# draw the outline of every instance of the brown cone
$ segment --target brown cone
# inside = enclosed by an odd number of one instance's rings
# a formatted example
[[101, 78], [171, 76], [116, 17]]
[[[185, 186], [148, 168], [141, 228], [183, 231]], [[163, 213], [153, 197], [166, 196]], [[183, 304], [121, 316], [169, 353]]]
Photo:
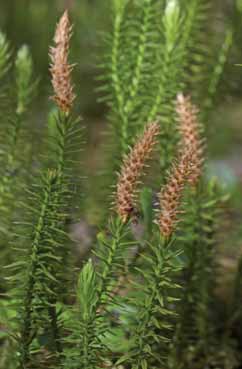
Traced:
[[70, 45], [70, 41], [72, 29], [69, 19], [68, 13], [69, 12], [65, 11], [58, 24], [56, 29], [55, 38], [54, 36], [55, 47], [51, 47], [50, 50], [51, 65], [50, 70], [52, 77], [52, 83], [55, 94], [53, 97], [53, 99], [57, 104], [61, 111], [68, 113], [71, 109], [76, 96], [73, 92], [73, 87], [71, 81], [71, 73], [73, 69], [73, 65], [68, 65], [68, 58]]

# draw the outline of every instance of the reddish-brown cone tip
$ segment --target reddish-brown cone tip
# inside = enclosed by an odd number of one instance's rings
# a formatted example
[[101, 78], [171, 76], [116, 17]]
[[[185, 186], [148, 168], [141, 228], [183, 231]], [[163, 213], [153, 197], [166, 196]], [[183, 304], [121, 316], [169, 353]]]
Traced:
[[196, 186], [200, 178], [201, 177], [204, 159], [204, 142], [205, 141], [201, 140], [200, 134], [201, 128], [198, 119], [198, 110], [196, 106], [192, 104], [191, 98], [189, 96], [185, 97], [183, 94], [179, 94], [177, 97], [176, 109], [179, 121], [178, 126], [181, 136], [181, 146], [188, 150], [190, 149], [193, 153], [192, 162], [193, 160], [193, 170], [188, 180], [191, 185]]
[[54, 40], [55, 46], [50, 48], [50, 55], [51, 63], [50, 70], [52, 77], [52, 83], [55, 95], [52, 97], [57, 104], [61, 111], [68, 113], [71, 109], [73, 105], [75, 99], [75, 95], [73, 91], [73, 87], [71, 81], [71, 73], [73, 69], [73, 65], [68, 65], [68, 59], [70, 44], [70, 40], [72, 32], [72, 27], [69, 20], [68, 12], [66, 10], [57, 25]]
[[182, 153], [179, 162], [175, 163], [171, 171], [166, 185], [161, 191], [159, 195], [160, 210], [157, 217], [156, 222], [160, 229], [161, 234], [166, 238], [170, 238], [175, 229], [178, 222], [177, 217], [178, 214], [183, 190], [186, 183], [190, 177], [193, 170], [193, 164], [191, 163], [191, 159], [192, 151], [187, 151], [184, 153]]
[[146, 162], [150, 157], [153, 150], [157, 142], [157, 137], [160, 131], [159, 124], [157, 123], [152, 123], [147, 125], [143, 134], [131, 150], [129, 154], [125, 159], [118, 178], [117, 189], [115, 199], [116, 206], [116, 210], [123, 222], [126, 222], [133, 213], [135, 208], [137, 189], [140, 178], [143, 174]]

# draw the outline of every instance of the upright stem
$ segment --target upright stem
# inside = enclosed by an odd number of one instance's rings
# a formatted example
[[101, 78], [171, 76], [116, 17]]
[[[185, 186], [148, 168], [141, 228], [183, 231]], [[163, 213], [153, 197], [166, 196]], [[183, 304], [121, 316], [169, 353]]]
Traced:
[[23, 304], [23, 318], [22, 327], [20, 335], [21, 355], [19, 369], [25, 369], [30, 359], [30, 355], [29, 348], [35, 333], [32, 329], [33, 322], [31, 317], [33, 310], [33, 305], [32, 303], [34, 295], [35, 277], [36, 272], [38, 265], [38, 258], [39, 248], [45, 226], [45, 218], [47, 214], [49, 208], [51, 189], [49, 186], [48, 191], [45, 191], [44, 195], [43, 204], [42, 202], [39, 218], [35, 230], [34, 238], [31, 249], [31, 263], [28, 272], [28, 277], [26, 285], [26, 293], [25, 298]]
[[[60, 135], [58, 145], [59, 150], [56, 164], [57, 172], [57, 178], [54, 184], [56, 190], [54, 190], [51, 182], [47, 183], [47, 187], [44, 191], [44, 195], [39, 217], [35, 229], [34, 239], [31, 248], [31, 264], [28, 273], [28, 277], [26, 289], [26, 296], [24, 302], [24, 312], [23, 325], [21, 335], [21, 352], [22, 350], [21, 364], [20, 368], [25, 368], [30, 359], [29, 348], [35, 333], [32, 326], [34, 322], [32, 321], [33, 301], [35, 295], [34, 290], [36, 279], [36, 274], [39, 267], [39, 255], [43, 246], [42, 242], [47, 242], [43, 238], [47, 230], [58, 228], [60, 227], [58, 214], [63, 209], [59, 209], [60, 197], [60, 187], [62, 190], [65, 165], [66, 145], [67, 147], [68, 115], [63, 118], [60, 118], [59, 125]], [[58, 353], [62, 352], [60, 337], [61, 337], [57, 321], [56, 304], [57, 300], [56, 296], [46, 296], [48, 305], [49, 305], [48, 310], [51, 325], [53, 342]], [[45, 222], [49, 215], [49, 210], [53, 213], [49, 224]], [[52, 267], [51, 272], [57, 279], [55, 268]], [[62, 255], [62, 263], [64, 263], [64, 255]], [[56, 290], [55, 285], [52, 289]], [[51, 268], [50, 264], [47, 268]], [[64, 221], [61, 218], [60, 221]], [[61, 228], [63, 225], [61, 222]]]

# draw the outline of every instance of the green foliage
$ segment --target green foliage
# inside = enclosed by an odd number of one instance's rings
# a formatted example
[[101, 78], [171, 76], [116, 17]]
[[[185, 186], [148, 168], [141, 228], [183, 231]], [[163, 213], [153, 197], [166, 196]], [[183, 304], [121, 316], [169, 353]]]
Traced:
[[60, 209], [60, 199], [62, 192], [58, 185], [59, 178], [57, 173], [53, 172], [48, 172], [43, 180], [43, 193], [40, 198], [40, 207], [36, 225], [34, 227], [30, 252], [27, 260], [21, 267], [25, 266], [25, 276], [21, 278], [24, 282], [23, 291], [23, 302], [19, 301], [22, 306], [22, 311], [19, 318], [21, 326], [20, 331], [18, 355], [20, 363], [20, 367], [25, 367], [31, 360], [31, 345], [35, 336], [45, 329], [46, 314], [50, 317], [52, 328], [52, 338], [54, 346], [58, 346], [58, 339], [57, 332], [55, 311], [55, 304], [60, 288], [59, 284], [60, 282], [59, 276], [62, 265], [62, 254], [59, 249], [62, 247], [63, 236], [57, 225], [61, 220]]
[[16, 77], [17, 102], [16, 113], [21, 116], [24, 112], [25, 113], [33, 97], [34, 91], [36, 86], [32, 83], [33, 66], [33, 62], [28, 48], [25, 44], [18, 51], [15, 63]]
[[[36, 339], [49, 332], [51, 341], [44, 346], [51, 347], [50, 358], [58, 360], [62, 350], [60, 341], [61, 335], [57, 315], [57, 303], [62, 302], [66, 296], [66, 289], [68, 285], [68, 261], [69, 255], [67, 234], [65, 232], [65, 225], [69, 210], [71, 195], [69, 187], [70, 183], [69, 171], [70, 159], [70, 151], [73, 147], [73, 137], [78, 134], [77, 123], [70, 117], [59, 114], [56, 119], [58, 134], [54, 139], [55, 143], [56, 159], [54, 165], [55, 169], [48, 170], [43, 176], [39, 190], [33, 193], [34, 201], [29, 210], [34, 216], [36, 212], [36, 222], [33, 222], [33, 228], [31, 232], [30, 245], [23, 262], [13, 263], [12, 268], [25, 266], [24, 277], [21, 270], [16, 282], [21, 278], [24, 282], [19, 302], [23, 306], [19, 315], [20, 333], [17, 354], [21, 368], [27, 365], [37, 365], [38, 361]], [[39, 203], [39, 210], [36, 209], [36, 203]], [[47, 325], [50, 320], [50, 327]]]
[[202, 121], [207, 122], [209, 114], [214, 104], [214, 100], [217, 94], [218, 87], [222, 77], [224, 70], [225, 65], [227, 61], [228, 55], [232, 45], [233, 41], [233, 31], [230, 27], [226, 31], [225, 36], [217, 57], [217, 61], [214, 63], [212, 72], [209, 76], [208, 86], [207, 87], [206, 96], [202, 105], [202, 112], [201, 117]]
[[[111, 108], [109, 113], [112, 124], [113, 135], [120, 138], [115, 144], [115, 155], [117, 155], [117, 168], [122, 157], [127, 152], [129, 145], [132, 141], [133, 134], [137, 133], [138, 118], [137, 113], [142, 103], [142, 92], [145, 88], [145, 83], [150, 65], [150, 59], [153, 54], [152, 49], [152, 45], [154, 37], [155, 9], [154, 0], [146, 0], [139, 4], [132, 5], [130, 1], [121, 2], [117, 1], [113, 1], [113, 28], [111, 40], [107, 34], [106, 36], [109, 47], [109, 51], [107, 57], [107, 62], [105, 59], [104, 67], [107, 71], [104, 77], [106, 84], [101, 88], [107, 95], [106, 99]], [[132, 14], [127, 16], [128, 12]]]
[[143, 289], [143, 299], [130, 298], [130, 303], [135, 306], [135, 326], [131, 333], [131, 350], [123, 357], [118, 362], [126, 362], [130, 363], [133, 369], [153, 367], [157, 368], [166, 363], [170, 333], [172, 329], [171, 319], [177, 314], [170, 307], [176, 300], [174, 292], [179, 286], [175, 281], [176, 275], [181, 267], [178, 261], [180, 251], [173, 250], [174, 240], [167, 241], [161, 238], [161, 239], [149, 245], [150, 253], [142, 255], [143, 261], [142, 265], [143, 269], [136, 269], [141, 277], [141, 282], [136, 283], [135, 287], [139, 290]]
[[[203, 84], [207, 73], [207, 69], [208, 65], [207, 61], [210, 57], [210, 51], [207, 45], [209, 41], [211, 46], [211, 40], [208, 40], [209, 35], [211, 38], [211, 29], [209, 24], [210, 16], [210, 10], [212, 6], [211, 2], [208, 0], [190, 0], [183, 5], [187, 8], [186, 28], [187, 32], [185, 32], [184, 38], [187, 43], [187, 67], [189, 68], [189, 72], [187, 76], [189, 86], [193, 91], [195, 95], [199, 96], [199, 92], [201, 91], [201, 84]], [[207, 32], [205, 34], [205, 27], [207, 28]]]
[[74, 352], [72, 347], [66, 353], [67, 360], [64, 367], [69, 368], [98, 368], [100, 361], [106, 362], [105, 355], [108, 351], [101, 338], [108, 333], [110, 323], [104, 315], [110, 305], [115, 303], [114, 297], [112, 293], [118, 283], [117, 278], [124, 273], [124, 269], [125, 261], [124, 257], [126, 248], [131, 244], [127, 239], [127, 227], [118, 219], [111, 219], [107, 231], [107, 235], [99, 234], [98, 239], [98, 246], [94, 254], [97, 258], [97, 270], [94, 269], [92, 261], [89, 260], [82, 270], [79, 279], [77, 295], [78, 301], [78, 307], [77, 316], [75, 322], [71, 327], [72, 333], [71, 338], [67, 338], [67, 342], [76, 342], [76, 346], [79, 347], [79, 352]]
[[[104, 72], [100, 77], [101, 82], [104, 78], [104, 84], [98, 89], [104, 93], [101, 101], [106, 101], [110, 109], [108, 116], [111, 127], [109, 131], [111, 146], [111, 160], [106, 163], [106, 171], [109, 177], [109, 185], [113, 178], [113, 172], [118, 169], [122, 158], [127, 151], [138, 131], [142, 129], [147, 122], [158, 120], [161, 125], [160, 159], [161, 173], [165, 173], [172, 162], [177, 141], [174, 101], [178, 92], [196, 87], [195, 91], [200, 94], [205, 83], [204, 70], [207, 65], [207, 57], [203, 30], [207, 24], [207, 18], [210, 6], [208, 0], [192, 0], [181, 3], [175, 0], [161, 1], [146, 0], [138, 3], [130, 1], [119, 3], [114, 2], [114, 8], [112, 18], [112, 35], [106, 35], [106, 41], [108, 45], [108, 51], [102, 65]], [[224, 46], [223, 56], [220, 56], [214, 77], [209, 86], [210, 93], [207, 99], [210, 106], [216, 90], [221, 69], [226, 57], [226, 51], [229, 47]], [[164, 175], [160, 175], [159, 182], [163, 180]], [[203, 84], [198, 74], [203, 76]]]
[[81, 321], [87, 322], [88, 320], [93, 321], [90, 318], [93, 314], [96, 303], [97, 297], [97, 277], [91, 260], [89, 260], [83, 268], [80, 274], [78, 285], [77, 296], [80, 309]]
[[[0, 158], [1, 164], [0, 195], [0, 205], [1, 223], [0, 227], [1, 237], [1, 265], [9, 263], [13, 261], [12, 255], [9, 244], [11, 240], [11, 222], [15, 219], [13, 215], [16, 209], [15, 196], [19, 199], [23, 196], [23, 187], [27, 180], [27, 172], [30, 161], [29, 157], [31, 148], [30, 142], [25, 142], [25, 138], [28, 134], [28, 116], [30, 109], [30, 104], [32, 103], [36, 90], [37, 85], [33, 80], [33, 61], [29, 50], [26, 46], [22, 46], [19, 50], [16, 56], [13, 71], [13, 81], [6, 81], [3, 87], [4, 101], [2, 111], [3, 128], [1, 139], [1, 154]], [[2, 48], [2, 73], [4, 74], [10, 69], [10, 57], [8, 44], [4, 36], [2, 36], [3, 41]]]
[[[101, 344], [98, 337], [99, 331], [97, 327], [97, 319], [96, 315], [97, 313], [96, 308], [98, 299], [97, 282], [97, 276], [91, 260], [89, 260], [83, 268], [80, 274], [77, 289], [77, 296], [78, 306], [73, 317], [73, 321], [71, 325], [72, 335], [67, 340], [70, 344], [69, 350], [65, 352], [66, 360], [65, 358], [64, 368], [91, 368], [95, 367], [100, 359], [98, 359], [98, 352], [100, 352]], [[73, 342], [79, 350], [73, 350]]]
[[[14, 57], [6, 37], [0, 32], [0, 115], [2, 122], [0, 144], [0, 259], [0, 369], [98, 369], [104, 367], [128, 369], [168, 368], [173, 369], [238, 369], [242, 344], [241, 325], [241, 291], [242, 264], [240, 260], [235, 280], [233, 298], [227, 309], [216, 310], [222, 301], [217, 295], [218, 272], [217, 254], [221, 241], [217, 236], [221, 222], [220, 213], [226, 197], [222, 194], [216, 181], [210, 179], [204, 174], [197, 188], [186, 186], [181, 210], [173, 208], [179, 224], [170, 237], [164, 238], [156, 222], [156, 215], [167, 210], [157, 206], [157, 194], [164, 182], [166, 170], [172, 166], [175, 153], [180, 150], [175, 102], [178, 92], [188, 93], [197, 100], [202, 124], [206, 124], [216, 102], [218, 91], [235, 36], [235, 28], [231, 25], [227, 27], [218, 52], [211, 54], [211, 47], [218, 38], [209, 36], [217, 29], [209, 24], [213, 14], [210, 0], [110, 0], [111, 16], [111, 29], [105, 31], [106, 53], [103, 58], [100, 76], [99, 99], [107, 105], [109, 142], [104, 142], [111, 154], [105, 165], [109, 177], [107, 182], [102, 182], [103, 177], [95, 174], [96, 185], [101, 196], [100, 206], [103, 217], [95, 238], [85, 218], [87, 209], [83, 205], [80, 212], [81, 199], [79, 158], [83, 135], [79, 118], [73, 113], [63, 113], [56, 107], [49, 109], [44, 151], [37, 147], [39, 158], [31, 158], [31, 153], [35, 151], [34, 126], [42, 133], [42, 105], [37, 104], [37, 117], [28, 121], [37, 88], [33, 61], [28, 45], [21, 46]], [[161, 128], [159, 153], [155, 157], [150, 176], [136, 200], [141, 213], [135, 212], [135, 218], [124, 223], [113, 209], [108, 212], [110, 187], [118, 179], [116, 174], [135, 139], [146, 123], [158, 120]], [[40, 15], [52, 18], [56, 4], [42, 0], [37, 12], [33, 2], [23, 10], [23, 6], [16, 5], [16, 9], [31, 15], [39, 25]], [[82, 2], [82, 15], [74, 15], [88, 24], [87, 3]], [[92, 245], [77, 261], [73, 255], [79, 246], [82, 252], [88, 242]], [[43, 38], [45, 53], [43, 64], [47, 64], [47, 47], [50, 34]], [[81, 227], [77, 237], [73, 230], [73, 225]], [[127, 178], [127, 191], [134, 189]], [[72, 241], [80, 236], [80, 245]], [[171, 199], [176, 186], [169, 190]], [[35, 56], [39, 44], [33, 46]], [[240, 4], [237, 0], [236, 6], [240, 12]], [[76, 214], [81, 214], [81, 223]]]
[[172, 367], [182, 368], [189, 367], [189, 362], [197, 359], [204, 360], [205, 365], [209, 351], [214, 343], [215, 337], [215, 332], [213, 310], [215, 295], [215, 286], [216, 282], [214, 278], [217, 269], [215, 261], [216, 247], [216, 238], [215, 236], [219, 221], [219, 208], [222, 198], [218, 191], [216, 182], [212, 179], [209, 184], [200, 183], [200, 188], [192, 194], [189, 200], [188, 206], [182, 229], [181, 241], [184, 245], [185, 266], [182, 275], [183, 292], [179, 312], [180, 317], [177, 326], [174, 344], [174, 357], [171, 358]]

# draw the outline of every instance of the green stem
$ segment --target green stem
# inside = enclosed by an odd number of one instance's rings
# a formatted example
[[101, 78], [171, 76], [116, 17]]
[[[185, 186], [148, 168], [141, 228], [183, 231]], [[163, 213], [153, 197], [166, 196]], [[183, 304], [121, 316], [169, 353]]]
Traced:
[[14, 125], [11, 129], [11, 134], [12, 134], [10, 138], [11, 139], [9, 147], [6, 158], [5, 167], [4, 173], [5, 171], [5, 173], [1, 179], [0, 188], [0, 205], [4, 203], [5, 196], [6, 192], [10, 193], [11, 183], [11, 182], [14, 177], [15, 164], [16, 156], [16, 146], [18, 141], [20, 128], [21, 128], [22, 116], [20, 115], [16, 115], [16, 121]]
[[222, 77], [225, 65], [227, 61], [228, 55], [232, 45], [233, 41], [233, 30], [229, 28], [226, 32], [224, 41], [218, 55], [217, 61], [212, 72], [211, 73], [209, 82], [208, 87], [206, 91], [206, 97], [202, 105], [201, 112], [202, 110], [201, 119], [203, 122], [207, 123], [209, 115], [213, 106], [214, 100], [215, 94], [216, 96], [217, 89]]
[[113, 42], [111, 56], [111, 76], [113, 89], [115, 94], [115, 98], [117, 102], [118, 114], [122, 119], [123, 123], [121, 129], [121, 147], [123, 151], [126, 151], [127, 134], [127, 130], [126, 128], [127, 122], [124, 118], [123, 108], [124, 106], [124, 101], [123, 88], [120, 77], [119, 62], [120, 55], [121, 39], [121, 28], [123, 20], [124, 10], [122, 10], [116, 14], [114, 22], [113, 38]]
[[[168, 249], [170, 245], [170, 239], [166, 239], [159, 237], [160, 243], [159, 241], [158, 246], [159, 250], [157, 249], [154, 255], [154, 264], [152, 265], [152, 269], [154, 272], [153, 278], [150, 279], [148, 283], [150, 283], [148, 294], [144, 305], [140, 312], [142, 313], [139, 319], [138, 325], [133, 334], [136, 340], [135, 355], [132, 359], [132, 364], [131, 368], [134, 369], [143, 368], [143, 363], [147, 355], [148, 355], [145, 349], [145, 346], [150, 344], [150, 340], [147, 336], [147, 332], [151, 330], [150, 326], [152, 319], [154, 315], [154, 309], [157, 300], [157, 296], [161, 290], [160, 283], [165, 279], [166, 267], [166, 261], [165, 254]], [[161, 293], [164, 299], [166, 295], [164, 289]]]
[[110, 277], [111, 277], [114, 271], [115, 264], [115, 259], [119, 250], [125, 233], [126, 225], [117, 220], [112, 227], [111, 234], [112, 240], [108, 247], [108, 252], [105, 258], [106, 262], [104, 263], [104, 267], [100, 275], [100, 280], [99, 284], [97, 288], [97, 296], [96, 301], [92, 307], [92, 314], [87, 321], [82, 322], [82, 326], [81, 330], [82, 334], [80, 352], [81, 350], [81, 364], [80, 369], [84, 368], [89, 369], [94, 368], [92, 363], [93, 355], [92, 350], [94, 351], [94, 355], [96, 355], [95, 351], [93, 347], [94, 340], [97, 340], [98, 333], [96, 329], [96, 323], [99, 315], [100, 310], [104, 308], [105, 305], [107, 305], [109, 298], [107, 295], [109, 288]]
[[30, 267], [28, 271], [28, 278], [26, 286], [26, 295], [23, 304], [23, 320], [22, 327], [20, 335], [21, 354], [20, 369], [25, 369], [30, 359], [30, 354], [29, 349], [32, 339], [33, 334], [32, 327], [32, 321], [31, 317], [33, 309], [33, 305], [32, 303], [34, 296], [35, 277], [36, 271], [38, 267], [38, 254], [40, 249], [42, 236], [45, 228], [45, 218], [48, 212], [49, 208], [51, 191], [50, 185], [46, 190], [44, 194], [43, 202], [41, 208], [39, 217], [35, 231], [34, 238], [31, 249], [31, 262]]
[[[214, 273], [213, 257], [214, 235], [214, 218], [215, 216], [213, 208], [210, 221], [205, 214], [211, 210], [203, 209], [204, 204], [207, 199], [207, 195], [200, 186], [205, 185], [201, 182], [199, 187], [193, 190], [190, 206], [190, 216], [192, 220], [192, 229], [186, 230], [193, 235], [193, 241], [186, 246], [189, 250], [189, 254], [187, 253], [189, 259], [188, 266], [185, 270], [184, 275], [184, 289], [183, 298], [181, 304], [181, 316], [177, 330], [174, 344], [175, 354], [173, 358], [177, 365], [185, 360], [183, 356], [190, 344], [197, 345], [204, 356], [209, 348], [209, 344], [211, 336], [212, 324], [209, 314], [210, 309], [209, 307], [214, 290], [214, 283], [211, 273]], [[187, 364], [183, 363], [185, 368]], [[206, 200], [204, 201], [204, 195]]]
[[51, 302], [52, 305], [49, 308], [49, 314], [51, 322], [52, 334], [53, 341], [55, 350], [58, 354], [60, 354], [64, 351], [63, 350], [61, 343], [61, 337], [58, 325], [58, 321], [57, 317], [56, 308], [55, 303], [56, 305], [56, 299], [54, 299]]
[[[60, 200], [60, 194], [57, 188], [62, 188], [65, 164], [65, 160], [67, 141], [68, 124], [69, 124], [68, 116], [65, 116], [64, 119], [60, 118], [59, 125], [59, 131], [60, 133], [58, 145], [59, 149], [56, 166], [57, 170], [57, 180], [54, 184], [49, 180], [45, 189], [39, 217], [36, 228], [31, 250], [31, 264], [30, 269], [28, 272], [28, 280], [26, 290], [26, 295], [24, 303], [24, 311], [23, 326], [21, 334], [22, 358], [22, 366], [26, 365], [30, 359], [29, 349], [32, 339], [33, 332], [31, 325], [31, 318], [33, 306], [32, 302], [34, 297], [34, 289], [36, 278], [36, 273], [39, 266], [39, 253], [41, 252], [42, 240], [47, 228], [54, 229], [59, 227], [58, 212], [61, 210], [58, 208]], [[54, 344], [58, 353], [62, 353], [62, 349], [60, 341], [60, 334], [57, 319], [56, 308], [57, 298], [52, 296], [49, 302], [50, 307], [48, 308]], [[52, 217], [49, 224], [45, 223], [48, 218], [50, 210], [52, 213]], [[52, 270], [53, 276], [55, 277], [56, 272], [53, 267]], [[51, 269], [51, 264], [47, 266]]]
[[146, 0], [143, 6], [143, 17], [140, 21], [140, 28], [137, 54], [134, 71], [133, 70], [129, 91], [129, 95], [125, 104], [124, 109], [125, 114], [130, 115], [134, 109], [136, 97], [138, 93], [142, 77], [142, 74], [148, 46], [148, 33], [150, 24], [150, 20], [152, 8], [151, 3], [152, 5], [152, 0]]

